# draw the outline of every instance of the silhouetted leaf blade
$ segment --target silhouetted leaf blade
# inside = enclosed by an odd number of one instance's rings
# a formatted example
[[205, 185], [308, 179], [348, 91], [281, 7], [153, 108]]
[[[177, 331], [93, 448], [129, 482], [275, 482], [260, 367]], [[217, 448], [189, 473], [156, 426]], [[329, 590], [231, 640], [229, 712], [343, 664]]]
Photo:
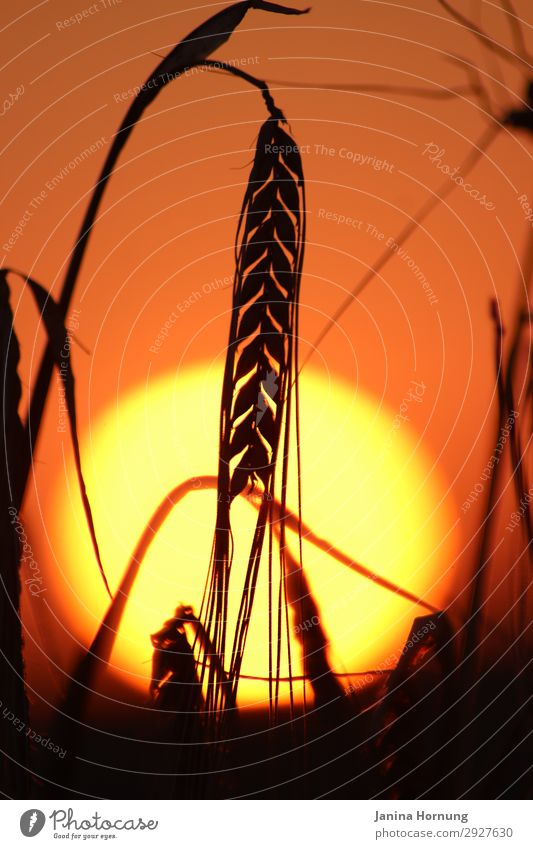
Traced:
[[[28, 716], [24, 687], [24, 669], [22, 651], [22, 633], [20, 613], [20, 571], [21, 543], [17, 528], [19, 524], [20, 462], [23, 446], [23, 428], [19, 413], [21, 394], [21, 383], [18, 372], [20, 353], [18, 340], [14, 329], [7, 270], [0, 269], [0, 482], [0, 700], [5, 715], [8, 711], [25, 720]], [[23, 798], [26, 791], [27, 738], [3, 718], [0, 724], [0, 790], [11, 797]]]
[[60, 377], [64, 388], [76, 469], [81, 497], [90, 535], [98, 564], [107, 592], [111, 597], [111, 593], [101, 559], [92, 513], [83, 475], [82, 469], [78, 435], [75, 395], [75, 382], [70, 353], [71, 341], [63, 321], [61, 312], [57, 304], [45, 288], [31, 278], [27, 278], [27, 283], [35, 299], [48, 335], [49, 342]]

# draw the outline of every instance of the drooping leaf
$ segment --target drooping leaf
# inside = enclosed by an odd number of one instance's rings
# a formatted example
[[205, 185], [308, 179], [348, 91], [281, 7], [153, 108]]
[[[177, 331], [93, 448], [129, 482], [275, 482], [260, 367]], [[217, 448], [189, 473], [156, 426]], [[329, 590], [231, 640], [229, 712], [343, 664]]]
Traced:
[[242, 21], [248, 11], [254, 9], [287, 15], [299, 15], [306, 14], [310, 9], [300, 10], [260, 0], [245, 0], [220, 11], [194, 30], [176, 46], [157, 68], [144, 85], [148, 92], [154, 88], [148, 83], [153, 82], [160, 85], [169, 81], [166, 77], [174, 78], [190, 67], [199, 63], [224, 44]]
[[107, 591], [111, 598], [111, 593], [102, 563], [90, 504], [83, 475], [79, 443], [75, 394], [75, 381], [70, 352], [71, 346], [71, 340], [62, 318], [60, 308], [46, 289], [33, 279], [26, 278], [27, 283], [34, 297], [46, 330], [50, 347], [64, 388], [66, 405], [70, 428], [75, 463], [81, 497], [90, 535], [98, 565]]
[[[282, 126], [283, 117], [274, 116], [264, 123], [258, 135], [255, 155], [238, 225], [232, 317], [222, 392], [218, 488], [219, 494], [210, 583], [205, 619], [205, 630], [217, 653], [217, 665], [209, 664], [206, 708], [216, 714], [219, 708], [234, 706], [242, 661], [253, 605], [266, 527], [272, 523], [271, 501], [283, 423], [289, 420], [295, 358], [295, 333], [304, 241], [304, 192], [302, 167], [298, 147]], [[229, 662], [228, 681], [217, 676], [216, 668], [226, 668], [226, 631], [229, 586], [232, 558], [231, 503], [242, 491], [257, 488], [268, 496], [261, 504], [249, 556]], [[285, 457], [282, 472], [282, 488], [286, 482], [286, 461]], [[283, 572], [285, 555], [281, 554]]]

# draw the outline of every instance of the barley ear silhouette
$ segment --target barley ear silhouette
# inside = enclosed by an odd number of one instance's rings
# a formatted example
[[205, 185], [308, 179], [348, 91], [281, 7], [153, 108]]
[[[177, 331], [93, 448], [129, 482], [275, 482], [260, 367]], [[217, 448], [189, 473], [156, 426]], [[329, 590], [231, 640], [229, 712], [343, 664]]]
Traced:
[[[234, 706], [267, 524], [271, 526], [275, 474], [283, 425], [288, 426], [295, 373], [297, 312], [304, 247], [305, 214], [303, 169], [298, 147], [283, 125], [284, 117], [277, 109], [259, 130], [255, 156], [238, 224], [232, 312], [221, 402], [217, 514], [204, 627], [217, 653], [218, 664], [210, 664], [207, 673], [207, 709], [211, 711]], [[231, 653], [227, 649], [228, 596], [232, 557], [231, 503], [246, 489], [258, 489], [263, 495], [251, 547]], [[228, 679], [219, 680], [217, 670], [229, 668]], [[286, 487], [287, 467], [284, 461], [282, 472], [282, 492]]]
[[79, 443], [75, 394], [75, 381], [71, 358], [71, 339], [63, 320], [60, 308], [47, 290], [32, 278], [25, 278], [28, 286], [33, 295], [45, 327], [55, 362], [64, 390], [74, 456], [80, 494], [89, 531], [97, 563], [108, 595], [112, 596], [102, 562], [91, 508], [83, 475]]

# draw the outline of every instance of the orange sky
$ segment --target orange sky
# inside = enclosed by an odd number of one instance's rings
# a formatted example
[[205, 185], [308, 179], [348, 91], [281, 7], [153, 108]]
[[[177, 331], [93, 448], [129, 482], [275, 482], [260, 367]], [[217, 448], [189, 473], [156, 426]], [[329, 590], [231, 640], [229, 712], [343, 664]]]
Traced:
[[[455, 168], [487, 125], [481, 109], [464, 100], [438, 101], [391, 94], [362, 94], [325, 90], [327, 84], [461, 85], [466, 75], [447, 59], [460, 53], [492, 75], [502, 70], [486, 60], [486, 52], [429, 0], [396, 3], [350, 0], [316, 1], [309, 16], [294, 19], [252, 11], [216, 58], [232, 60], [262, 79], [317, 83], [312, 89], [272, 86], [303, 154], [308, 204], [308, 242], [302, 287], [301, 324], [302, 357], [345, 294], [445, 178], [423, 151], [430, 142], [445, 150], [441, 160]], [[260, 95], [235, 78], [198, 72], [173, 83], [157, 98], [129, 143], [105, 195], [101, 220], [92, 237], [73, 304], [79, 323], [76, 334], [92, 355], [74, 350], [81, 427], [127, 391], [163, 374], [218, 356], [226, 343], [235, 229], [257, 129], [265, 113]], [[317, 369], [358, 385], [397, 411], [413, 378], [428, 387], [410, 420], [450, 486], [461, 540], [466, 545], [477, 528], [483, 499], [464, 515], [460, 508], [481, 474], [491, 452], [494, 388], [489, 298], [499, 297], [504, 318], [510, 321], [517, 298], [518, 264], [529, 228], [517, 197], [526, 192], [533, 199], [530, 143], [525, 135], [502, 133], [472, 175], [470, 183], [496, 207], [491, 211], [457, 188], [405, 246], [408, 257], [393, 259], [346, 314], [313, 356]], [[22, 269], [58, 293], [66, 261], [110, 139], [129, 105], [127, 90], [144, 80], [158, 61], [151, 51], [165, 53], [183, 36], [224, 4], [195, 3], [193, 8], [165, 0], [147, 4], [129, 1], [92, 4], [56, 1], [33, 5], [24, 1], [1, 12], [6, 48], [2, 72], [4, 92], [24, 91], [2, 117], [2, 245], [26, 214], [23, 232], [5, 254], [4, 263]], [[39, 536], [39, 499], [45, 499], [69, 436], [57, 433], [58, 397], [49, 405], [37, 456], [35, 485], [25, 509], [35, 538]], [[14, 298], [23, 353], [22, 375], [26, 386], [37, 368], [42, 339], [31, 302]], [[507, 63], [504, 88], [491, 82], [492, 102], [501, 110], [515, 104], [521, 76]], [[483, 26], [510, 44], [502, 13], [484, 3]], [[407, 264], [410, 258], [422, 270], [438, 300], [433, 304]], [[158, 352], [150, 351], [170, 314], [180, 314]], [[471, 550], [456, 565], [458, 587], [471, 567]], [[68, 164], [93, 144], [96, 148], [75, 168]], [[83, 19], [65, 25], [65, 20], [79, 12]], [[466, 3], [476, 15], [480, 3]]]

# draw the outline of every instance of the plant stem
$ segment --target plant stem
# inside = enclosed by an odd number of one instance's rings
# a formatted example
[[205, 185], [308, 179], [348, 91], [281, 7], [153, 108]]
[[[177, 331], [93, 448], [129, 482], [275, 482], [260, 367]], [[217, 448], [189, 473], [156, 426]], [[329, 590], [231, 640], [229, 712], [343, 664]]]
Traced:
[[[472, 592], [469, 615], [466, 626], [464, 653], [464, 661], [468, 669], [468, 679], [471, 683], [475, 678], [479, 659], [476, 655], [476, 648], [479, 641], [482, 621], [483, 599], [486, 584], [487, 564], [490, 559], [489, 551], [493, 518], [496, 506], [502, 467], [499, 461], [490, 480], [484, 519], [482, 526], [479, 552], [472, 581]], [[520, 298], [514, 321], [509, 359], [509, 368], [514, 364], [523, 324], [522, 318], [524, 310], [523, 300]], [[523, 273], [526, 289], [525, 293], [526, 309], [533, 270], [533, 230], [528, 237]], [[494, 445], [498, 445], [508, 406], [500, 402]]]

